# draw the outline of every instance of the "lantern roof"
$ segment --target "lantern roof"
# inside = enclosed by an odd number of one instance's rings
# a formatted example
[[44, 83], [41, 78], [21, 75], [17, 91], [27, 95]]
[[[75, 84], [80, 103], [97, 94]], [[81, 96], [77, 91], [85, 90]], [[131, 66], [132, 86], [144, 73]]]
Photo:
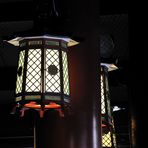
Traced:
[[68, 43], [67, 45], [68, 47], [73, 46], [78, 44], [80, 43], [66, 36], [58, 36], [48, 35], [45, 35], [41, 36], [36, 36], [22, 37], [17, 37], [6, 42], [10, 42], [9, 43], [14, 45], [15, 46], [19, 46], [19, 41], [23, 40], [24, 39], [36, 39], [40, 38], [51, 39], [62, 40]]
[[105, 66], [109, 69], [107, 70], [110, 71], [117, 70], [119, 68], [113, 64], [103, 63], [101, 63], [101, 66]]

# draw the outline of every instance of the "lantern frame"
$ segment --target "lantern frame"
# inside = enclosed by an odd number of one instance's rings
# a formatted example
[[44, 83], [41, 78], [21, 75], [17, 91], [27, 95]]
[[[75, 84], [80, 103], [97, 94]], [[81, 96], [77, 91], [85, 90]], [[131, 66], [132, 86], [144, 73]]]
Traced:
[[[68, 61], [67, 53], [68, 51], [68, 47], [78, 44], [79, 43], [67, 37], [59, 36], [61, 37], [54, 36], [44, 35], [46, 36], [23, 37], [18, 37], [8, 42], [15, 45], [15, 46], [19, 46], [19, 51], [20, 49], [19, 55], [20, 55], [18, 65], [16, 85], [16, 93], [15, 95], [16, 99], [17, 107], [21, 107], [22, 116], [24, 115], [24, 111], [31, 108], [39, 110], [43, 117], [44, 111], [50, 109], [59, 109], [61, 115], [61, 110], [63, 111], [69, 105], [70, 101], [70, 86], [69, 82]], [[29, 90], [30, 84], [35, 90]], [[34, 81], [26, 79], [30, 76]], [[30, 64], [35, 64], [34, 69], [29, 67], [33, 67], [34, 66]], [[34, 51], [35, 55], [31, 55]], [[33, 71], [29, 72], [29, 68]], [[35, 86], [34, 82], [39, 86]], [[36, 60], [37, 61], [33, 61], [32, 58]], [[31, 73], [35, 73], [33, 76]], [[18, 88], [18, 84], [19, 86], [21, 88]], [[28, 92], [26, 88], [28, 88]], [[38, 77], [40, 80], [39, 82]], [[35, 70], [38, 69], [38, 71]]]
[[101, 76], [100, 80], [101, 78], [100, 84], [101, 82], [101, 107], [102, 123], [102, 147], [106, 148], [113, 147], [111, 148], [115, 148], [117, 147], [116, 142], [115, 131], [114, 126], [114, 122], [113, 120], [111, 107], [110, 102], [109, 83], [108, 85], [108, 72], [114, 70], [119, 69], [113, 64], [111, 64], [101, 63]]

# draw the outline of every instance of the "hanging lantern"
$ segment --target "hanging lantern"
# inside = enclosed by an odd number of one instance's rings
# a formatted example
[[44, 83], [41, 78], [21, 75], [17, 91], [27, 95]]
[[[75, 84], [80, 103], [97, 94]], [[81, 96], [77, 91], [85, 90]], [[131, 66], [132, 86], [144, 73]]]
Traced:
[[114, 148], [118, 147], [116, 145], [116, 139], [115, 135], [114, 126], [112, 115], [112, 112], [110, 102], [109, 90], [108, 81], [108, 71], [111, 71], [116, 69], [118, 68], [114, 65], [112, 64], [107, 64], [101, 63], [101, 106], [102, 122], [102, 147], [107, 148], [111, 147]]
[[68, 47], [79, 43], [69, 38], [62, 37], [48, 36], [36, 36], [34, 37], [27, 37], [17, 38], [8, 42], [13, 43], [16, 45], [19, 45], [20, 52], [19, 53], [19, 57], [17, 73], [16, 88], [16, 97], [15, 99], [18, 107], [21, 107], [21, 116], [24, 116], [24, 111], [30, 109], [34, 109], [39, 111], [41, 117], [43, 117], [44, 111], [51, 109], [57, 109], [60, 113], [60, 115], [63, 115], [63, 111], [65, 107], [69, 105], [70, 99], [69, 74], [68, 71], [68, 62], [67, 55]]

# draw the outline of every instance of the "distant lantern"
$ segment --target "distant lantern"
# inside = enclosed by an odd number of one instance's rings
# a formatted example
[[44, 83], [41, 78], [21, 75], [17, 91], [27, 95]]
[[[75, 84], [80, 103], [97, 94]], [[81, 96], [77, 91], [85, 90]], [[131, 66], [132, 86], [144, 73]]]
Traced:
[[112, 114], [112, 110], [111, 110], [109, 90], [108, 79], [108, 71], [116, 70], [118, 68], [113, 64], [111, 64], [101, 63], [101, 81], [100, 79], [101, 83], [101, 106], [102, 122], [102, 147], [105, 148], [114, 148], [118, 147], [116, 145], [116, 139], [114, 125]]
[[19, 53], [19, 57], [17, 73], [16, 88], [16, 99], [17, 105], [21, 107], [22, 116], [24, 115], [24, 111], [28, 109], [35, 109], [39, 111], [42, 118], [45, 110], [52, 109], [58, 109], [62, 114], [62, 109], [69, 104], [70, 100], [70, 92], [69, 79], [68, 64], [68, 60], [67, 55], [68, 47], [78, 44], [77, 42], [71, 39], [66, 37], [46, 36], [34, 36], [32, 37], [25, 37], [17, 38], [13, 40], [9, 41], [9, 42], [19, 46], [20, 51]]

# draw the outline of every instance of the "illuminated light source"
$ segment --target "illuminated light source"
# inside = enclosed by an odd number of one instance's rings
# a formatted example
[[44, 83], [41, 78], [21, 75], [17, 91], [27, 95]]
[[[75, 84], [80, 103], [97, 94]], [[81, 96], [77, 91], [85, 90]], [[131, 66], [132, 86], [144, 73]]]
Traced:
[[117, 107], [119, 106], [114, 106], [113, 108], [113, 112], [121, 110], [124, 110], [126, 108]]
[[118, 69], [115, 65], [111, 64], [101, 63], [101, 80], [100, 78], [101, 84], [101, 106], [102, 122], [102, 147], [105, 148], [117, 148], [116, 141], [114, 125], [113, 120], [111, 107], [110, 102], [109, 90], [108, 81], [108, 71], [110, 71]]
[[21, 107], [21, 116], [23, 116], [25, 110], [32, 109], [38, 110], [40, 114], [40, 117], [43, 117], [45, 111], [50, 109], [54, 109], [58, 110], [61, 116], [64, 116], [63, 111], [68, 105], [70, 101], [69, 73], [68, 70], [68, 60], [67, 55], [68, 47], [79, 43], [67, 37], [61, 37], [51, 36], [46, 35], [46, 36], [21, 37], [19, 37], [8, 42], [15, 45], [15, 46], [19, 46], [20, 51], [19, 53], [19, 57], [17, 73], [16, 88], [16, 96], [15, 101], [16, 99], [17, 106]]

